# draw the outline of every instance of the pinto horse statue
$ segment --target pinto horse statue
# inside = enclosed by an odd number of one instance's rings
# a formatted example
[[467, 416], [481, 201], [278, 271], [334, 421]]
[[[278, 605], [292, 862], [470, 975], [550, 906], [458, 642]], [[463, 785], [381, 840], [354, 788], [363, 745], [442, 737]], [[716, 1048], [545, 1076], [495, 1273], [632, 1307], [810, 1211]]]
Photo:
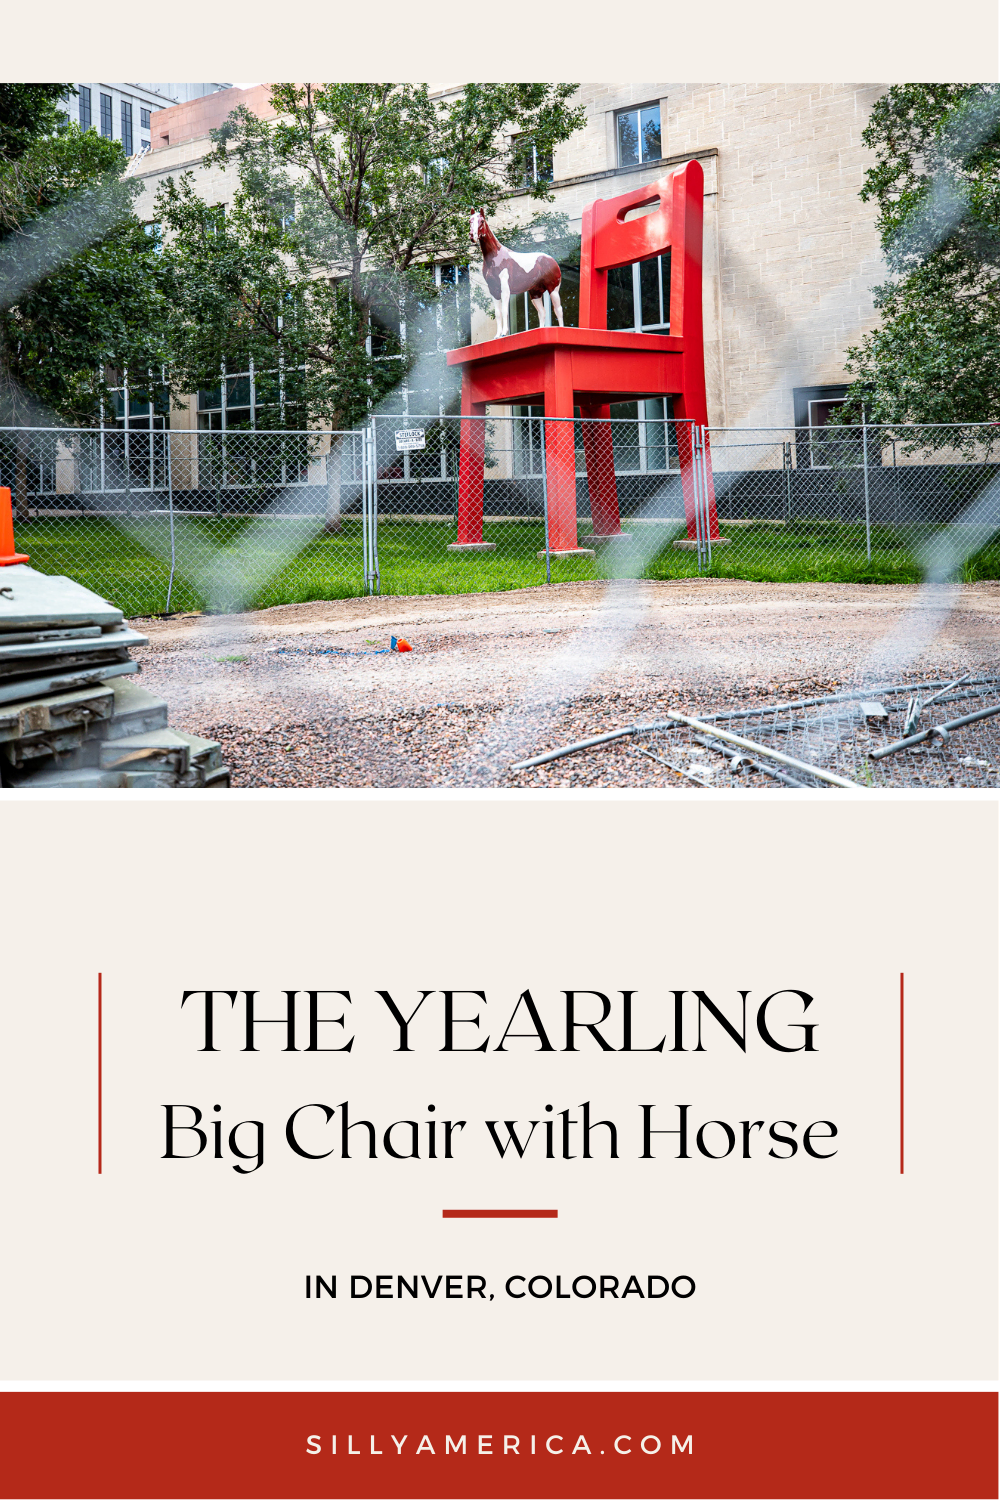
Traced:
[[545, 324], [544, 293], [548, 291], [559, 325], [564, 326], [559, 291], [561, 272], [559, 265], [551, 256], [540, 252], [532, 254], [519, 253], [501, 245], [487, 223], [484, 211], [476, 208], [470, 215], [470, 241], [478, 244], [483, 256], [483, 275], [496, 306], [497, 338], [509, 334], [509, 303], [511, 297], [527, 293], [538, 315], [540, 326]]

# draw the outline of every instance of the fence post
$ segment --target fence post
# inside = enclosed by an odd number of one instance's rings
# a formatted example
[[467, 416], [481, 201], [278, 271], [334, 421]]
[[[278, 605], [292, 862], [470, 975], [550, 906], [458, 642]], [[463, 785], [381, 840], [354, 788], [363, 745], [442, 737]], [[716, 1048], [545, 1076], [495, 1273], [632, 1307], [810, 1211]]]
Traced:
[[862, 409], [863, 462], [864, 484], [866, 546], [866, 559], [871, 562], [870, 508], [868, 458], [867, 441], [867, 425], [865, 408]]
[[784, 517], [786, 526], [791, 521], [792, 515], [792, 443], [786, 440], [783, 444], [783, 467], [785, 471], [785, 492]]
[[[546, 446], [545, 433], [546, 419], [544, 414], [540, 421], [541, 437], [541, 468], [545, 549], [546, 571], [546, 583], [551, 585], [551, 563], [549, 529], [547, 481]], [[530, 429], [530, 423], [531, 419], [529, 414], [528, 420]]]
[[704, 451], [704, 428], [692, 422], [690, 438], [692, 454], [692, 482], [694, 493], [698, 570], [700, 575], [704, 564], [711, 567], [711, 545], [709, 533], [707, 497], [707, 485], [703, 471]]
[[362, 466], [362, 514], [365, 591], [369, 594], [380, 593], [380, 580], [377, 549], [377, 431], [373, 415], [369, 426], [360, 431]]
[[706, 554], [706, 565], [710, 570], [712, 563], [710, 502], [708, 496], [708, 459], [707, 428], [704, 424], [699, 427], [699, 443], [701, 478], [701, 490], [703, 513], [703, 524]]
[[372, 485], [372, 555], [374, 592], [379, 595], [381, 590], [378, 556], [378, 472], [377, 429], [376, 420], [373, 414], [371, 421]]
[[170, 552], [170, 572], [166, 600], [165, 613], [170, 614], [171, 597], [175, 571], [175, 538], [172, 479], [172, 446], [170, 429], [166, 429], [164, 434], [166, 439], [167, 455], [167, 470]]
[[362, 484], [362, 534], [364, 586], [366, 594], [370, 593], [370, 568], [369, 564], [370, 542], [369, 500], [370, 482], [370, 463], [368, 430], [366, 426], [359, 432]]
[[894, 498], [894, 505], [893, 509], [894, 525], [897, 531], [900, 523], [899, 510], [900, 512], [899, 495], [899, 480], [897, 464], [896, 445], [895, 436], [892, 440], [893, 488]]

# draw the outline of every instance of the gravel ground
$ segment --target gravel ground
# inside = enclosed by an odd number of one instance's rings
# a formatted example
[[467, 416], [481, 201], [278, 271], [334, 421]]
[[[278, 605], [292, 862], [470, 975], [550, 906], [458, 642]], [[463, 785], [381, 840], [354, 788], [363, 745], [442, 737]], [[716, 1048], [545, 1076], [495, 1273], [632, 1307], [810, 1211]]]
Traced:
[[[144, 686], [168, 699], [172, 725], [220, 740], [237, 787], [616, 786], [691, 785], [624, 742], [529, 771], [510, 774], [511, 764], [545, 749], [659, 715], [669, 707], [692, 713], [805, 697], [878, 682], [925, 679], [1000, 669], [1000, 583], [987, 582], [926, 595], [918, 587], [688, 581], [566, 584], [494, 594], [349, 600], [284, 606], [234, 617], [183, 616], [134, 622], [151, 640], [137, 652]], [[389, 653], [390, 633], [410, 640], [412, 653]]]

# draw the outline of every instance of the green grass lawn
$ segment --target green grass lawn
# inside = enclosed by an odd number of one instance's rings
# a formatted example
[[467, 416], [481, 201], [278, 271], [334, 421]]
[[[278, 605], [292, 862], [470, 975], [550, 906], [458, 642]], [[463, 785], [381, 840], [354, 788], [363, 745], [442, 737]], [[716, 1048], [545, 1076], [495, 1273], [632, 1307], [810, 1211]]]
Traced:
[[[179, 518], [175, 532], [176, 564], [170, 602], [171, 610], [226, 610], [363, 595], [364, 586], [360, 519], [347, 518], [339, 535], [315, 534], [311, 519]], [[729, 526], [730, 546], [714, 549], [709, 576], [748, 580], [895, 583], [919, 582], [924, 574], [918, 557], [929, 533], [872, 528], [872, 561], [866, 560], [864, 527], [825, 523], [794, 522], [786, 526], [756, 525]], [[118, 605], [131, 617], [164, 612], [170, 575], [170, 536], [162, 517], [141, 518], [125, 527], [104, 517], [18, 521], [17, 544], [40, 572], [68, 575]], [[455, 535], [453, 522], [400, 522], [384, 518], [379, 523], [378, 548], [382, 594], [449, 594], [512, 589], [545, 583], [541, 522], [486, 522], [483, 538], [497, 544], [494, 553], [455, 554], [445, 550]], [[594, 558], [552, 561], [553, 583], [613, 576], [643, 576], [660, 579], [698, 576], [696, 554], [672, 548], [678, 526], [635, 526], [636, 544]], [[964, 562], [964, 581], [1000, 577], [1000, 542], [995, 540]]]

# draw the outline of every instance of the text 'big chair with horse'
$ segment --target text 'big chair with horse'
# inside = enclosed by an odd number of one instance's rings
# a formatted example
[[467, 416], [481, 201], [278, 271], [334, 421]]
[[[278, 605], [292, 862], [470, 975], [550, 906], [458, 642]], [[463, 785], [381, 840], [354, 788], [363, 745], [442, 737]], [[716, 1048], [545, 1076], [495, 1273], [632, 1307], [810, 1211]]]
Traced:
[[[545, 418], [570, 419], [545, 422], [545, 466], [551, 552], [574, 553], [578, 548], [574, 406], [580, 409], [592, 526], [596, 538], [622, 535], [610, 426], [610, 403], [661, 397], [672, 397], [688, 537], [697, 536], [696, 478], [692, 451], [692, 426], [707, 424], [702, 317], [702, 239], [704, 178], [700, 163], [691, 161], [671, 175], [615, 199], [595, 201], [584, 210], [582, 226], [579, 327], [541, 327], [449, 352], [448, 363], [462, 367], [462, 417], [482, 419], [488, 405], [543, 404]], [[608, 272], [670, 253], [669, 334], [607, 329]], [[459, 475], [457, 547], [482, 545], [485, 422], [462, 421]], [[719, 535], [711, 469], [705, 457], [705, 518], [712, 540]]]

